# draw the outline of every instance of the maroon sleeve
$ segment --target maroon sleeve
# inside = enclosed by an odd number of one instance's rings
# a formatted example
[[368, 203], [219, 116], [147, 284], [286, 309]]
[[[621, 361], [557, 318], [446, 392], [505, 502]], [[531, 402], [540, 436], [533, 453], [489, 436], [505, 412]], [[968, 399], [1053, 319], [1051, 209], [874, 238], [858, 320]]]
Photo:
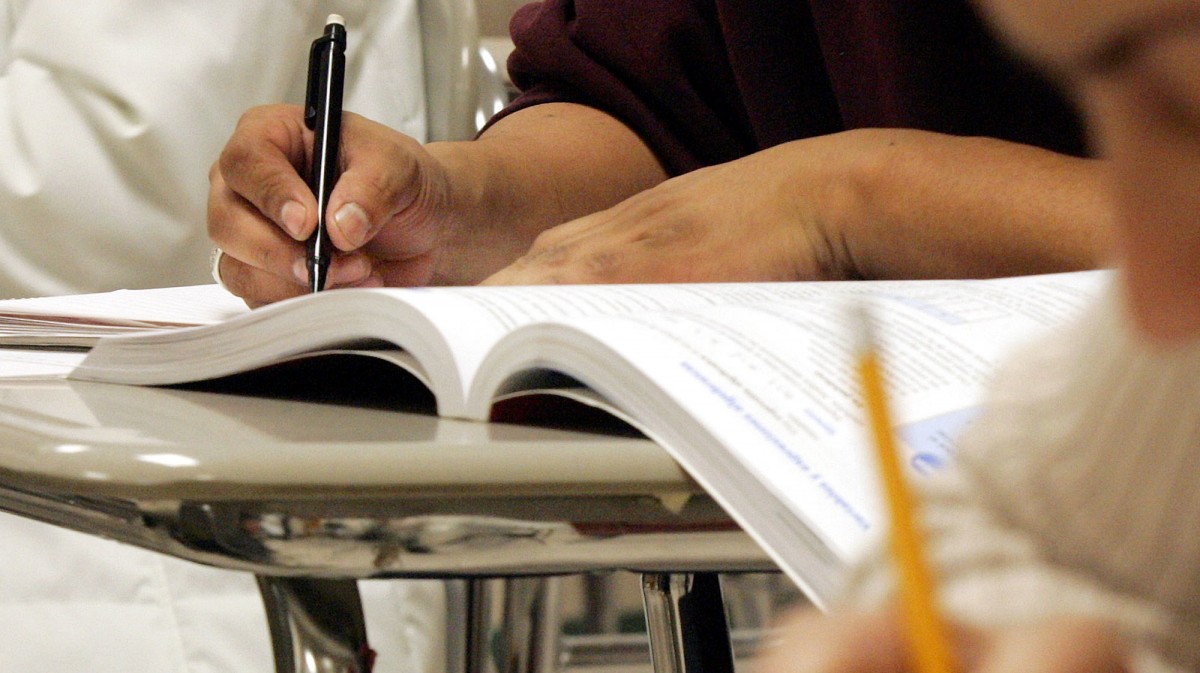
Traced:
[[525, 6], [513, 16], [511, 31], [516, 48], [509, 60], [509, 71], [522, 93], [500, 116], [537, 104], [555, 101], [581, 103], [610, 113], [640, 135], [671, 174], [732, 160], [779, 143], [864, 126], [908, 127], [964, 135], [987, 135], [1077, 154], [1082, 153], [1082, 139], [1076, 117], [1053, 89], [1011, 58], [991, 39], [965, 0], [546, 0]]
[[992, 32], [967, 0], [809, 0], [827, 71], [846, 127], [910, 127], [951, 134], [995, 137], [1075, 155], [1086, 154], [1081, 122], [1067, 99], [1038, 72], [1018, 58]]
[[548, 0], [524, 6], [514, 16], [510, 26], [515, 48], [508, 64], [511, 77], [522, 93], [500, 116], [544, 102], [574, 102], [601, 109], [630, 126], [651, 148], [670, 173], [675, 174], [742, 156], [756, 150], [727, 58], [714, 4], [708, 0]]

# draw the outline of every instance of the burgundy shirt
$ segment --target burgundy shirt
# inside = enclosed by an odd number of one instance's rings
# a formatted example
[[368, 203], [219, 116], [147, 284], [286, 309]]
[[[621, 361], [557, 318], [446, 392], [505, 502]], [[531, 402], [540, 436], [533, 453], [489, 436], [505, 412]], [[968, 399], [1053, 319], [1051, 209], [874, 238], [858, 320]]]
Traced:
[[547, 0], [520, 8], [510, 26], [516, 48], [509, 60], [509, 72], [522, 93], [504, 113], [550, 101], [577, 102], [607, 111], [634, 129], [651, 147], [672, 175], [730, 160], [790, 140], [863, 127], [905, 127], [962, 135], [983, 135], [1031, 144], [1070, 154], [1085, 153], [1077, 116], [1055, 91], [996, 42], [964, 0]]

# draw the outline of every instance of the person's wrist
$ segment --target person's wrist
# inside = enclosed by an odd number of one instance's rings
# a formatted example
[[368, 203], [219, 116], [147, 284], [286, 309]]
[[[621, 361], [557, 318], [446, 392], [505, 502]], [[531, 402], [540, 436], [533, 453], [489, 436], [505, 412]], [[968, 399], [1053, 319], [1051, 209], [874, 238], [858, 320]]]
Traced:
[[797, 259], [810, 259], [811, 268], [797, 267], [797, 277], [803, 279], [855, 279], [865, 277], [859, 256], [865, 234], [866, 206], [875, 179], [873, 163], [869, 157], [860, 156], [854, 149], [853, 140], [847, 133], [795, 141], [766, 152], [782, 151], [790, 154], [776, 174], [783, 178], [787, 195], [787, 218], [797, 225], [802, 252]]
[[508, 230], [504, 223], [512, 221], [511, 214], [516, 208], [512, 202], [514, 190], [508, 184], [509, 174], [483, 143], [478, 141], [435, 142], [426, 146], [427, 152], [440, 164], [446, 192], [444, 206], [441, 212], [442, 246], [441, 260], [435, 271], [435, 284], [474, 284], [508, 262], [516, 252], [508, 253], [493, 240], [495, 230]]
[[885, 276], [886, 260], [895, 230], [892, 211], [906, 201], [903, 180], [897, 162], [897, 141], [888, 137], [892, 129], [857, 129], [830, 136], [838, 148], [823, 165], [826, 197], [823, 222], [826, 236], [831, 242], [831, 262], [834, 272], [845, 278], [873, 279]]
[[478, 160], [472, 161], [471, 153], [465, 147], [470, 142], [439, 142], [426, 145], [426, 150], [439, 167], [438, 171], [444, 183], [445, 197], [445, 213], [449, 219], [458, 222], [483, 209], [486, 181], [482, 176]]

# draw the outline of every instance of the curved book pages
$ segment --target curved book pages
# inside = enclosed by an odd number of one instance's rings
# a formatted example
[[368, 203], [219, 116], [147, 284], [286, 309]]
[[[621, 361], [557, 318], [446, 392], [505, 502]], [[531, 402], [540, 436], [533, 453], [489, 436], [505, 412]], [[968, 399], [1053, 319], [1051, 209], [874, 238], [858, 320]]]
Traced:
[[[848, 562], [873, 535], [880, 509], [864, 433], [854, 369], [848, 303], [872, 301], [902, 441], [916, 479], [952, 458], [954, 437], [971, 418], [995, 364], [1017, 344], [1070, 319], [1108, 283], [1108, 272], [1085, 272], [994, 280], [350, 290], [325, 292], [282, 302], [213, 325], [101, 339], [71, 376], [80, 379], [143, 385], [184, 384], [230, 376], [274, 376], [279, 362], [301, 360], [299, 382], [316, 390], [339, 377], [368, 389], [371, 374], [327, 366], [305, 377], [303, 362], [332, 352], [365, 354], [405, 369], [441, 415], [482, 420], [571, 421], [562, 415], [599, 411], [616, 416], [662, 445], [701, 483], [819, 605], [833, 594]], [[571, 407], [550, 403], [558, 395], [573, 399]]]

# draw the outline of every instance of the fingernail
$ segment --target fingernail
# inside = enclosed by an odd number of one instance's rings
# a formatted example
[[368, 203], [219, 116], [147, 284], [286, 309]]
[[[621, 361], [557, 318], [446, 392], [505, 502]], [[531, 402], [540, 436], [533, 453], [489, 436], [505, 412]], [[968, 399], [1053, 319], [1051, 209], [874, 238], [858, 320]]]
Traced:
[[306, 214], [304, 206], [295, 201], [288, 201], [283, 206], [280, 213], [280, 221], [285, 230], [295, 239], [299, 240], [302, 235], [302, 231], [305, 224]]
[[356, 248], [365, 243], [370, 227], [366, 212], [355, 203], [346, 203], [334, 214], [334, 221], [342, 235], [351, 246]]
[[367, 259], [360, 256], [347, 256], [338, 259], [330, 270], [329, 281], [336, 284], [352, 284], [357, 283], [369, 276], [371, 272], [371, 266]]

